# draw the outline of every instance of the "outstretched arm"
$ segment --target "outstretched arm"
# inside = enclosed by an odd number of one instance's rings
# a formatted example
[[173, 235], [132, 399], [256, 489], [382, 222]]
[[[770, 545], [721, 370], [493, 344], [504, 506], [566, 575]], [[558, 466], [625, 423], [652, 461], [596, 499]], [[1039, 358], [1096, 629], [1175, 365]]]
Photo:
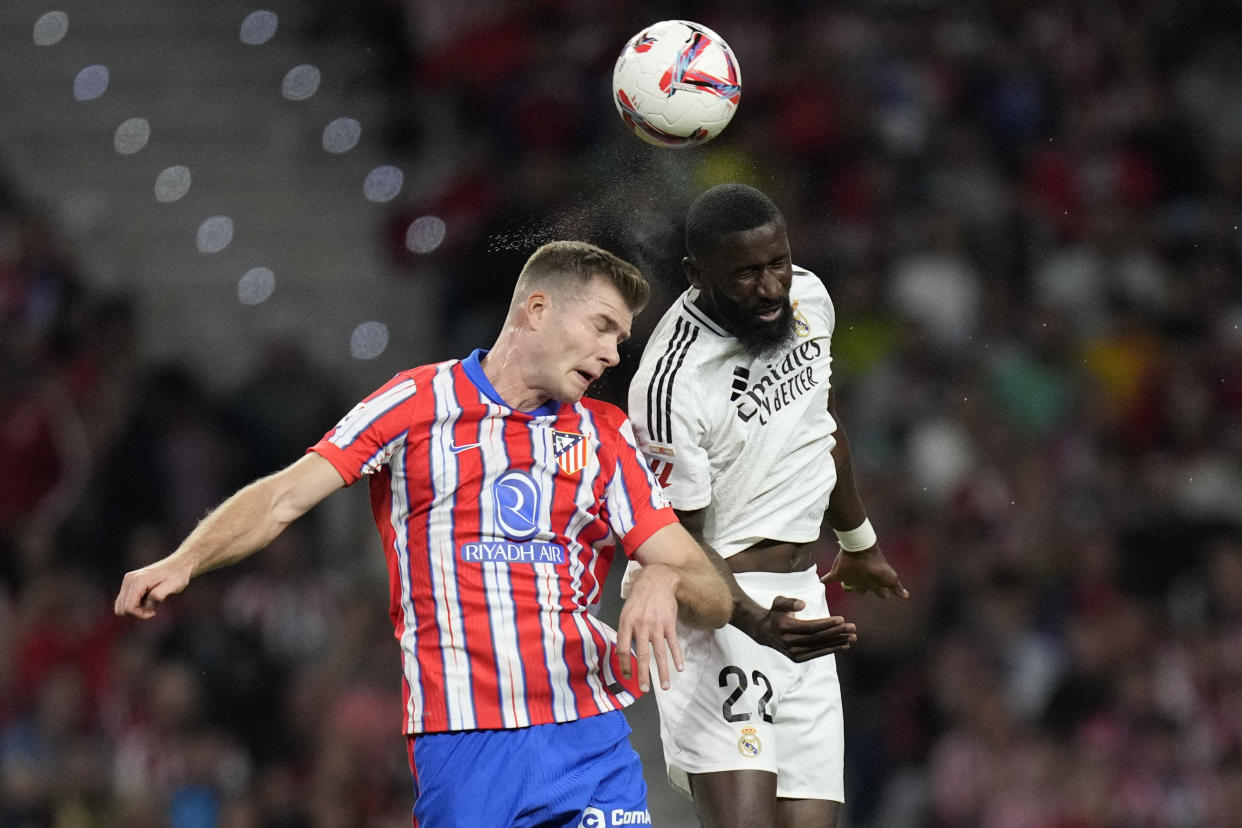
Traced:
[[829, 500], [827, 515], [829, 523], [838, 537], [841, 549], [829, 573], [822, 579], [825, 583], [839, 580], [844, 587], [862, 593], [873, 592], [883, 599], [893, 595], [908, 598], [910, 593], [902, 584], [897, 573], [887, 561], [879, 545], [866, 514], [854, 477], [849, 442], [836, 407], [835, 390], [829, 392], [828, 408], [837, 425], [836, 442], [831, 453], [837, 470], [837, 481]]
[[249, 484], [231, 496], [206, 516], [173, 553], [160, 560], [125, 575], [114, 606], [114, 613], [144, 619], [154, 616], [156, 609], [168, 596], [182, 591], [194, 576], [239, 561], [267, 545], [291, 523], [327, 496], [343, 486], [344, 482], [334, 467], [318, 454], [310, 453], [280, 471]]

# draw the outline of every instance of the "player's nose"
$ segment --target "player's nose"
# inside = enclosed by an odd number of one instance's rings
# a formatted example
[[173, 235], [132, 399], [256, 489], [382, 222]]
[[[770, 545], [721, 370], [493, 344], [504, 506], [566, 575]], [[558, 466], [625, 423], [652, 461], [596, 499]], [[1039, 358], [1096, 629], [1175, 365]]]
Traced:
[[783, 298], [787, 289], [781, 272], [776, 269], [768, 268], [765, 269], [757, 287], [758, 294], [765, 299], [776, 299]]
[[613, 367], [619, 363], [619, 352], [617, 343], [609, 341], [603, 346], [599, 355], [600, 360], [606, 368]]

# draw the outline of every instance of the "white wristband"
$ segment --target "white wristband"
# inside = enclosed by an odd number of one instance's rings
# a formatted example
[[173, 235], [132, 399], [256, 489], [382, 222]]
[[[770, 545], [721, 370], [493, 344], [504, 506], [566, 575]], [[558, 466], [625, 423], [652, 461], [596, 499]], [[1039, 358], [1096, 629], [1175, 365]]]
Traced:
[[863, 522], [856, 528], [844, 531], [833, 528], [841, 549], [847, 552], [856, 552], [865, 550], [875, 545], [878, 539], [875, 531], [869, 519], [865, 518]]

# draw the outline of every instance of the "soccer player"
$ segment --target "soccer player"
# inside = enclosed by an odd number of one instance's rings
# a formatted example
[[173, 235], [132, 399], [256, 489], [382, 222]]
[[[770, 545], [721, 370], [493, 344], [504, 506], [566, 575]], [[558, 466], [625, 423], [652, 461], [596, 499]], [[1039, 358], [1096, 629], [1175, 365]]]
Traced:
[[687, 671], [671, 689], [656, 691], [669, 781], [692, 795], [703, 826], [796, 826], [806, 828], [835, 825], [844, 796], [842, 706], [833, 653], [848, 647], [813, 648], [775, 644], [755, 632], [761, 606], [797, 611], [796, 618], [825, 618], [828, 614], [824, 584], [817, 576], [815, 546], [825, 517], [838, 536], [841, 551], [824, 581], [839, 581], [861, 593], [909, 596], [876, 542], [852, 475], [849, 446], [841, 427], [830, 379], [830, 345], [836, 313], [825, 287], [814, 274], [793, 265], [783, 215], [766, 195], [746, 185], [726, 184], [702, 193], [688, 209], [684, 269], [690, 285], [661, 319], [649, 339], [630, 386], [628, 406], [642, 449], [683, 523], [703, 546], [721, 556], [736, 580], [732, 625], [716, 630], [681, 629]]
[[[648, 823], [645, 786], [622, 708], [650, 686], [652, 657], [661, 686], [669, 686], [669, 658], [681, 670], [676, 624], [711, 629], [730, 617], [730, 587], [678, 521], [639, 453], [631, 425], [618, 408], [582, 395], [618, 358], [618, 348], [648, 297], [648, 284], [635, 266], [582, 242], [552, 242], [533, 253], [519, 275], [505, 324], [491, 350], [402, 372], [357, 405], [297, 462], [242, 489], [210, 513], [168, 557], [126, 574], [115, 603], [115, 612], [145, 619], [197, 575], [253, 554], [329, 493], [368, 476], [372, 509], [390, 570], [391, 615], [403, 660], [403, 724], [416, 793], [413, 817], [415, 826], [597, 826]], [[628, 593], [615, 633], [590, 613], [617, 550], [642, 563], [644, 575]]]

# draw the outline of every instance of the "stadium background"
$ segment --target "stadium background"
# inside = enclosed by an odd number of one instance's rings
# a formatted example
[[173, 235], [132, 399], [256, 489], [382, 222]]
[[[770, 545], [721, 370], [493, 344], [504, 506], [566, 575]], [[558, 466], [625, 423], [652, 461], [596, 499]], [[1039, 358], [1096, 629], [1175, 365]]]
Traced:
[[[861, 642], [840, 664], [846, 697], [848, 826], [1234, 826], [1242, 824], [1242, 91], [1242, 13], [1236, 3], [1194, 1], [741, 3], [418, 2], [5, 2], [0, 10], [0, 824], [7, 826], [384, 826], [408, 824], [410, 785], [396, 725], [398, 653], [386, 620], [382, 565], [361, 489], [336, 495], [249, 563], [204, 577], [147, 625], [114, 620], [109, 607], [123, 570], [165, 554], [205, 511], [242, 483], [294, 459], [361, 395], [404, 367], [490, 344], [516, 268], [538, 242], [563, 235], [591, 239], [642, 262], [658, 285], [624, 363], [597, 393], [618, 402], [645, 331], [679, 289], [679, 219], [692, 193], [732, 178], [765, 188], [785, 210], [797, 262], [822, 276], [838, 305], [835, 373], [868, 510], [914, 598], [884, 604], [829, 591], [830, 604], [859, 624]], [[649, 148], [624, 133], [608, 99], [609, 70], [622, 42], [647, 23], [672, 16], [698, 20], [721, 32], [740, 57], [744, 93], [737, 119], [715, 143], [680, 153]], [[663, 784], [651, 699], [629, 712], [646, 761], [656, 824], [688, 825], [691, 810]]]

